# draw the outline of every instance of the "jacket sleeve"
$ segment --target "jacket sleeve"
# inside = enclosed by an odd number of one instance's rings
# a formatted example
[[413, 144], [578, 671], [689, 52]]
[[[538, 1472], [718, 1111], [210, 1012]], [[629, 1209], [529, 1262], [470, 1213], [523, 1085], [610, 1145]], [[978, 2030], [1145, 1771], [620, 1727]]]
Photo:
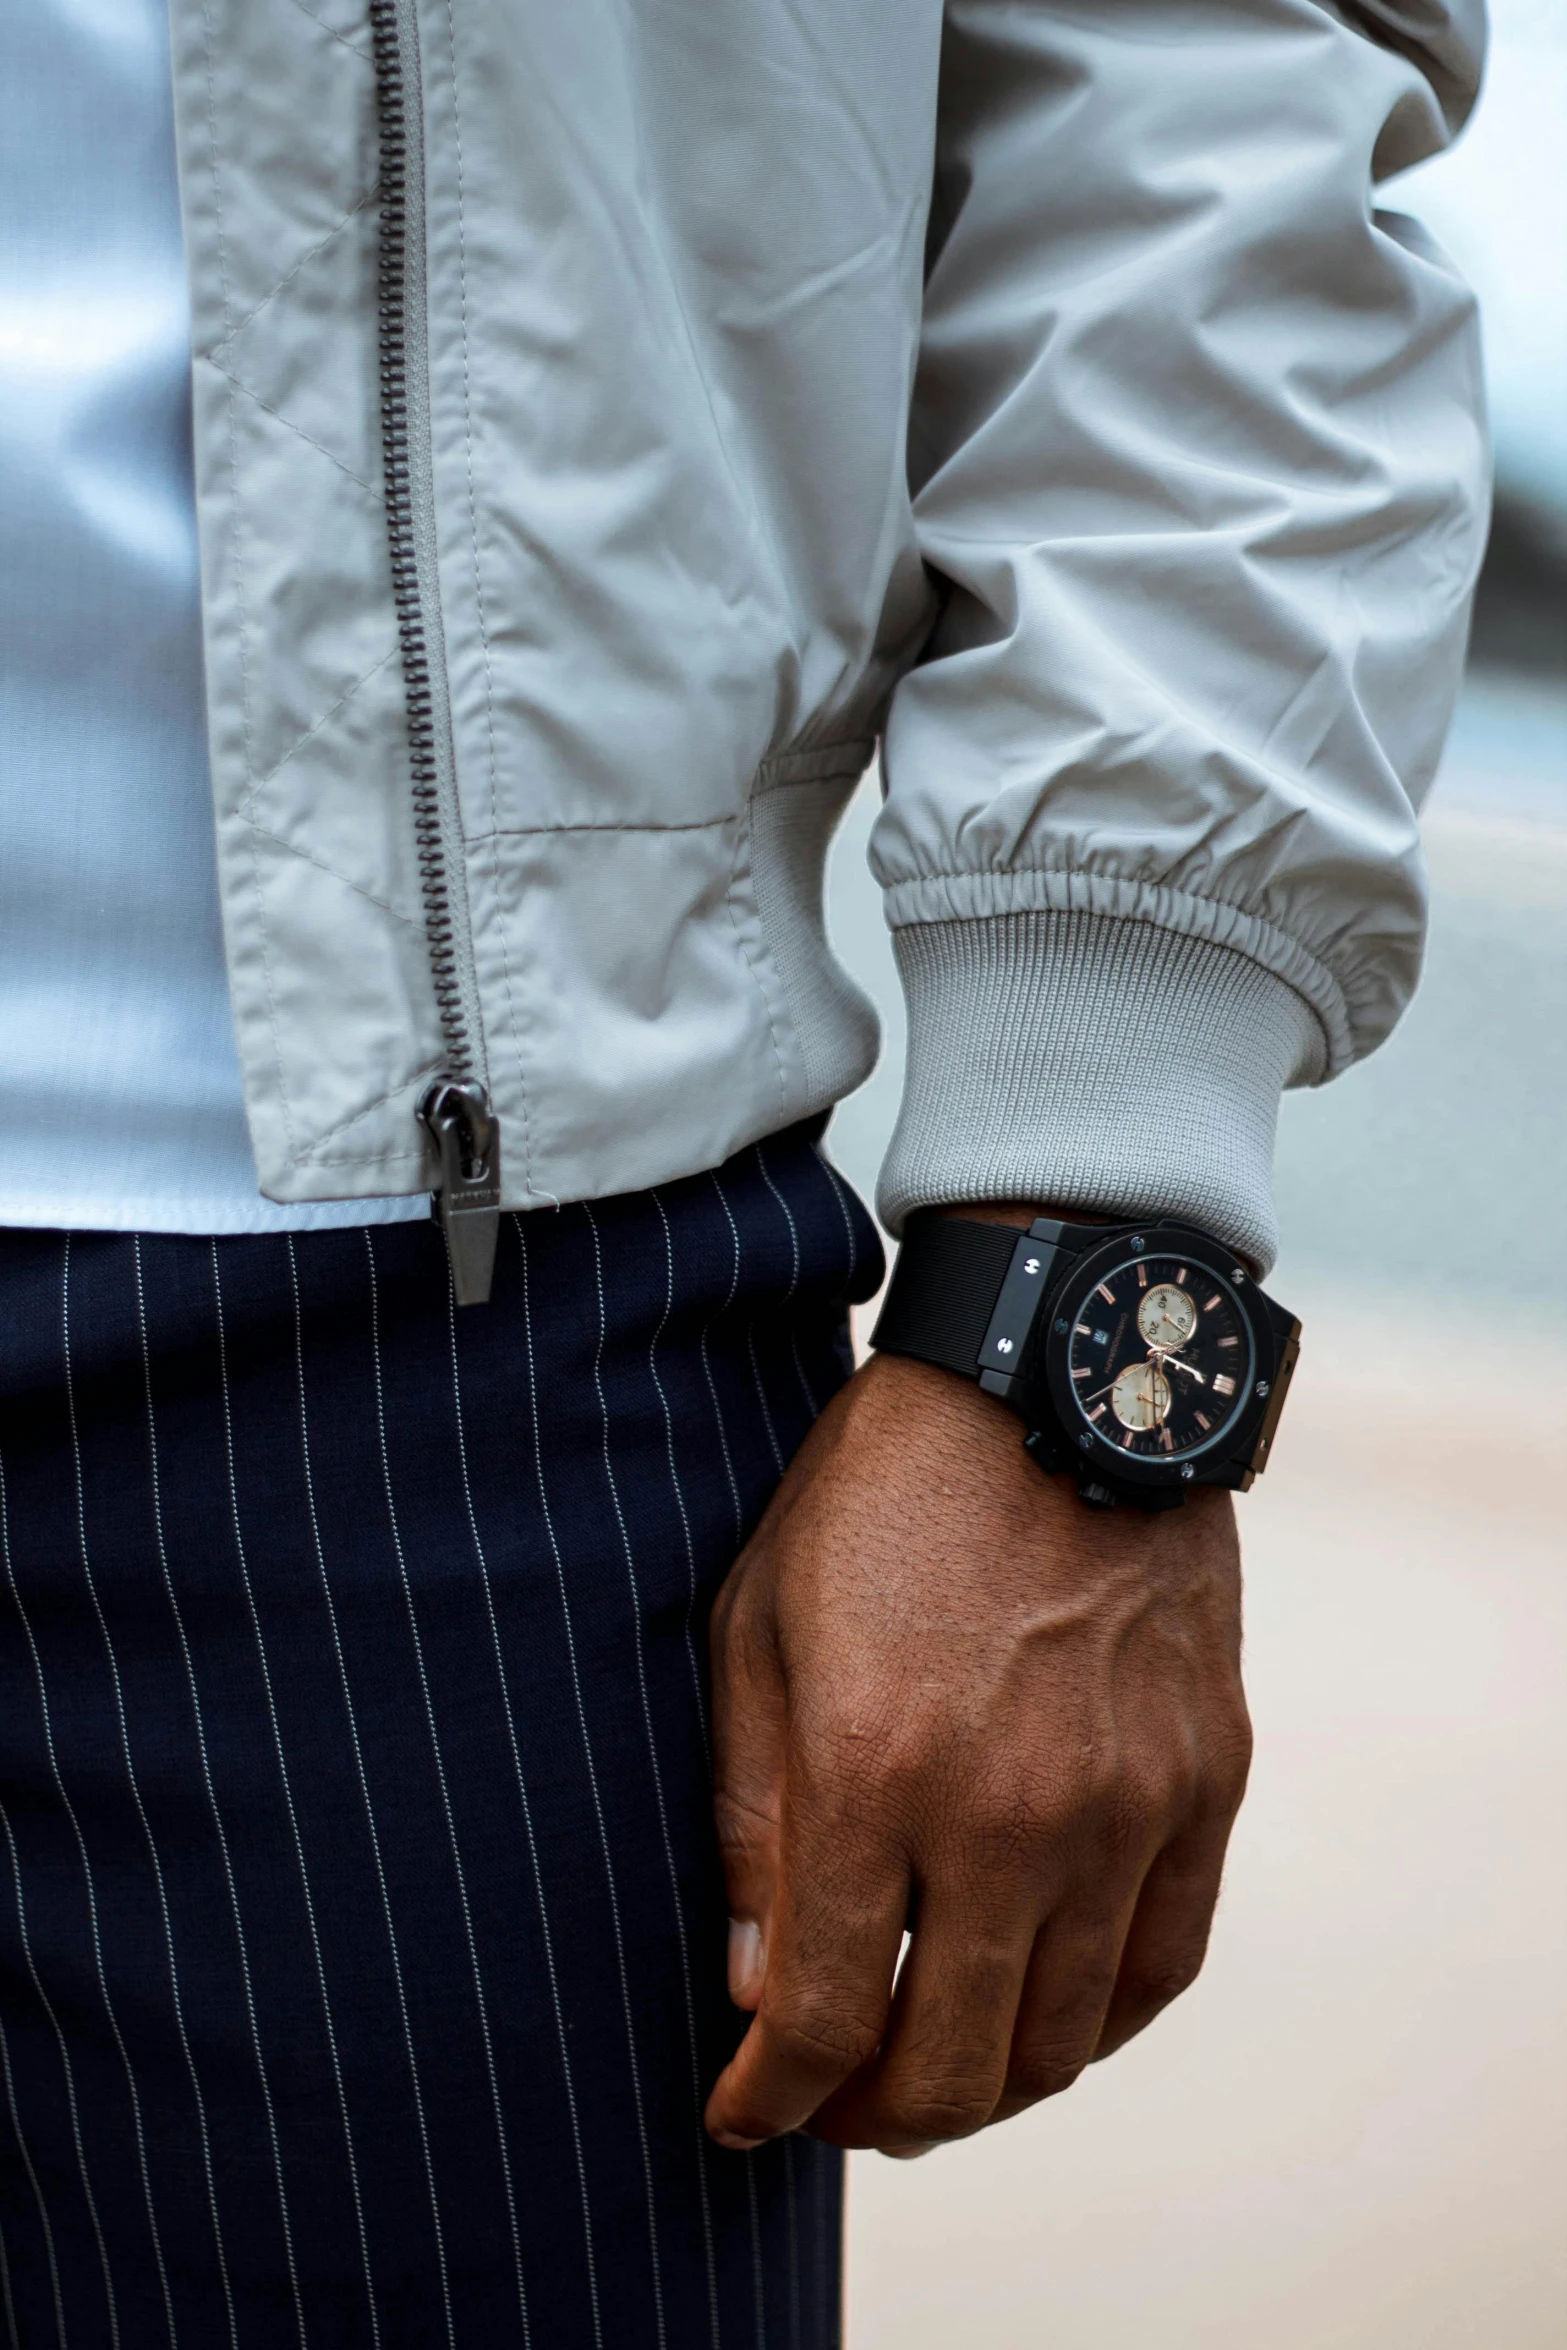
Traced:
[[1264, 1268], [1274, 1256], [1271, 1156], [1281, 1088], [1331, 1076], [1386, 1038], [1418, 978], [1425, 905], [1416, 809], [1436, 765], [1457, 686], [1486, 516], [1486, 455], [1474, 303], [1442, 254], [1412, 221], [1373, 209], [1373, 182], [1439, 149], [1473, 103], [1484, 45], [1480, 0], [948, 0], [925, 317], [909, 459], [920, 547], [940, 602], [923, 658], [895, 691], [883, 740], [887, 797], [871, 842], [910, 1014], [909, 1072], [879, 1197], [889, 1228], [929, 1201], [1013, 1197], [1197, 1219]]

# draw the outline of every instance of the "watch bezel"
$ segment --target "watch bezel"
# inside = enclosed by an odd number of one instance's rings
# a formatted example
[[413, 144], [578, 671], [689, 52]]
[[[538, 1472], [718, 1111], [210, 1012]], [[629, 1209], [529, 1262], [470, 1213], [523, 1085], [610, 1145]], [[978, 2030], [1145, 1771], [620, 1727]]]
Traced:
[[[1082, 1473], [1127, 1486], [1168, 1491], [1207, 1481], [1239, 1462], [1261, 1467], [1253, 1458], [1273, 1401], [1280, 1368], [1280, 1339], [1270, 1302], [1232, 1252], [1196, 1228], [1174, 1221], [1116, 1228], [1081, 1254], [1041, 1306], [1024, 1382], [1036, 1397], [1043, 1388], [1055, 1429]], [[1226, 1282], [1245, 1321], [1253, 1344], [1248, 1394], [1224, 1429], [1199, 1449], [1169, 1461], [1130, 1454], [1082, 1420], [1071, 1384], [1068, 1360], [1071, 1328], [1101, 1280], [1139, 1256], [1179, 1254]]]

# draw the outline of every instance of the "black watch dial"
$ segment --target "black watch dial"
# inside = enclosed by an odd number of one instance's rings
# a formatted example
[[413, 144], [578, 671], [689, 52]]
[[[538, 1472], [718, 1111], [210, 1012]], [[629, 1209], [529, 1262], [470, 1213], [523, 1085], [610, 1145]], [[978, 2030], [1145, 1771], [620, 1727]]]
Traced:
[[1221, 1442], [1250, 1399], [1255, 1367], [1251, 1326], [1229, 1281], [1208, 1267], [1177, 1256], [1130, 1255], [1102, 1277], [1076, 1312], [1066, 1343], [1068, 1380], [1076, 1409], [1100, 1437], [1128, 1456], [1152, 1462], [1178, 1463]]

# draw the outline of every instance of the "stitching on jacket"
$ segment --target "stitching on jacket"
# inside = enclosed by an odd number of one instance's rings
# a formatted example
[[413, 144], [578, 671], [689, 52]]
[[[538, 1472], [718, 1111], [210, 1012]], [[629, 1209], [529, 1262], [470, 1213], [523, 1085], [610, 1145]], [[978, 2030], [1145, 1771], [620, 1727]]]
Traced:
[[218, 363], [214, 357], [206, 362], [257, 407], [318, 452], [380, 505], [384, 503], [382, 492], [286, 415], [263, 399], [238, 377]]
[[[442, 1061], [439, 1057], [423, 1061], [403, 1079], [325, 1131], [301, 1153], [302, 1162], [321, 1159], [326, 1145], [424, 1079], [439, 1073]], [[411, 1159], [423, 1164], [422, 1150], [394, 1152], [379, 1151], [354, 1157], [340, 1157], [330, 1162], [343, 1164], [402, 1163]]]
[[346, 689], [337, 700], [313, 725], [297, 738], [266, 773], [253, 781], [245, 793], [239, 813], [246, 816], [259, 791], [272, 781], [294, 757], [328, 725], [375, 675], [398, 656], [395, 644]]
[[[225, 303], [225, 332], [217, 344], [196, 354], [217, 364], [217, 356], [283, 292], [288, 288], [302, 271], [337, 238], [349, 223], [379, 195], [378, 179], [319, 240], [302, 254], [290, 270], [271, 287], [250, 310], [230, 325]], [[344, 42], [345, 46], [364, 63], [368, 62], [352, 44]]]
[[309, 864], [384, 911], [387, 915], [417, 933], [423, 933], [424, 925], [420, 920], [401, 910], [366, 886], [341, 871], [333, 865], [269, 827], [245, 815], [242, 819], [253, 834], [271, 841], [300, 860]]
[[763, 759], [757, 767], [753, 790], [762, 791], [796, 784], [836, 780], [848, 775], [856, 778], [870, 766], [877, 740], [872, 736], [830, 740], [817, 745], [786, 750]]
[[703, 819], [639, 823], [614, 821], [507, 826], [478, 837], [486, 841], [587, 833], [652, 835], [693, 833], [722, 828], [740, 821], [738, 812], [733, 811]]
[[[253, 765], [253, 730], [249, 654], [249, 626], [242, 551], [243, 527], [238, 461], [234, 381], [224, 375], [230, 386], [227, 401], [227, 435], [233, 520], [231, 533], [240, 654], [244, 773], [248, 794]], [[257, 846], [253, 834], [249, 841], [252, 890], [261, 950], [268, 1017], [289, 1159], [297, 1165], [298, 1152], [281, 1041]], [[210, 0], [202, 0], [208, 108], [208, 158], [226, 329], [233, 313], [218, 155], [215, 49]]]
[[739, 865], [742, 848], [749, 845], [751, 836], [748, 811], [746, 817], [735, 819], [735, 843], [725, 901], [740, 956], [762, 1002], [779, 1086], [781, 1106], [786, 1117], [789, 1105], [788, 1087], [771, 995], [746, 938], [736, 901], [739, 886]]
[[[314, 1167], [372, 1167], [384, 1173], [403, 1165], [424, 1165], [420, 1155], [410, 1151], [395, 1153], [334, 1154], [318, 1157], [307, 1151], [297, 1163]], [[414, 1196], [413, 1192], [392, 1196]]]
[[475, 603], [484, 666], [491, 854], [490, 864], [509, 1030], [513, 1048], [523, 1126], [523, 1179], [525, 1191], [533, 1193], [532, 1136], [529, 1091], [513, 987], [506, 922], [500, 908], [500, 836], [496, 823], [496, 764], [492, 648], [489, 639], [483, 589], [475, 482], [466, 252], [465, 184], [458, 67], [452, 0], [447, 0], [446, 15], [453, 120], [465, 459]]
[[305, 4], [305, 0], [294, 0], [294, 4], [308, 20], [345, 48], [365, 65], [370, 62], [369, 52], [327, 23]]

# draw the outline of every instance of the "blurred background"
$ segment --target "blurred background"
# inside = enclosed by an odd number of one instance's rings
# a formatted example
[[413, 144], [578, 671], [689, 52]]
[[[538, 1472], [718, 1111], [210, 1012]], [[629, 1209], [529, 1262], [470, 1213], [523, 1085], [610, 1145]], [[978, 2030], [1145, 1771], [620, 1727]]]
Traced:
[[[1465, 695], [1426, 818], [1435, 913], [1425, 984], [1393, 1042], [1331, 1088], [1286, 1100], [1278, 1143], [1283, 1254], [1270, 1285], [1306, 1322], [1305, 1354], [1277, 1463], [1241, 1509], [1248, 1568], [1248, 1675], [1259, 1745], [1207, 1972], [1148, 2037], [1034, 2116], [910, 2167], [856, 2157], [850, 2189], [849, 2350], [1567, 2350], [1567, 1180], [1567, 9], [1560, 0], [1494, 0], [1490, 81], [1475, 122], [1453, 153], [1392, 185], [1383, 202], [1423, 218], [1481, 293], [1499, 489]], [[880, 1004], [886, 1039], [879, 1071], [834, 1120], [831, 1149], [869, 1194], [897, 1103], [904, 1039], [891, 955], [864, 859], [876, 788], [866, 780], [835, 851], [829, 909], [839, 952]]]

